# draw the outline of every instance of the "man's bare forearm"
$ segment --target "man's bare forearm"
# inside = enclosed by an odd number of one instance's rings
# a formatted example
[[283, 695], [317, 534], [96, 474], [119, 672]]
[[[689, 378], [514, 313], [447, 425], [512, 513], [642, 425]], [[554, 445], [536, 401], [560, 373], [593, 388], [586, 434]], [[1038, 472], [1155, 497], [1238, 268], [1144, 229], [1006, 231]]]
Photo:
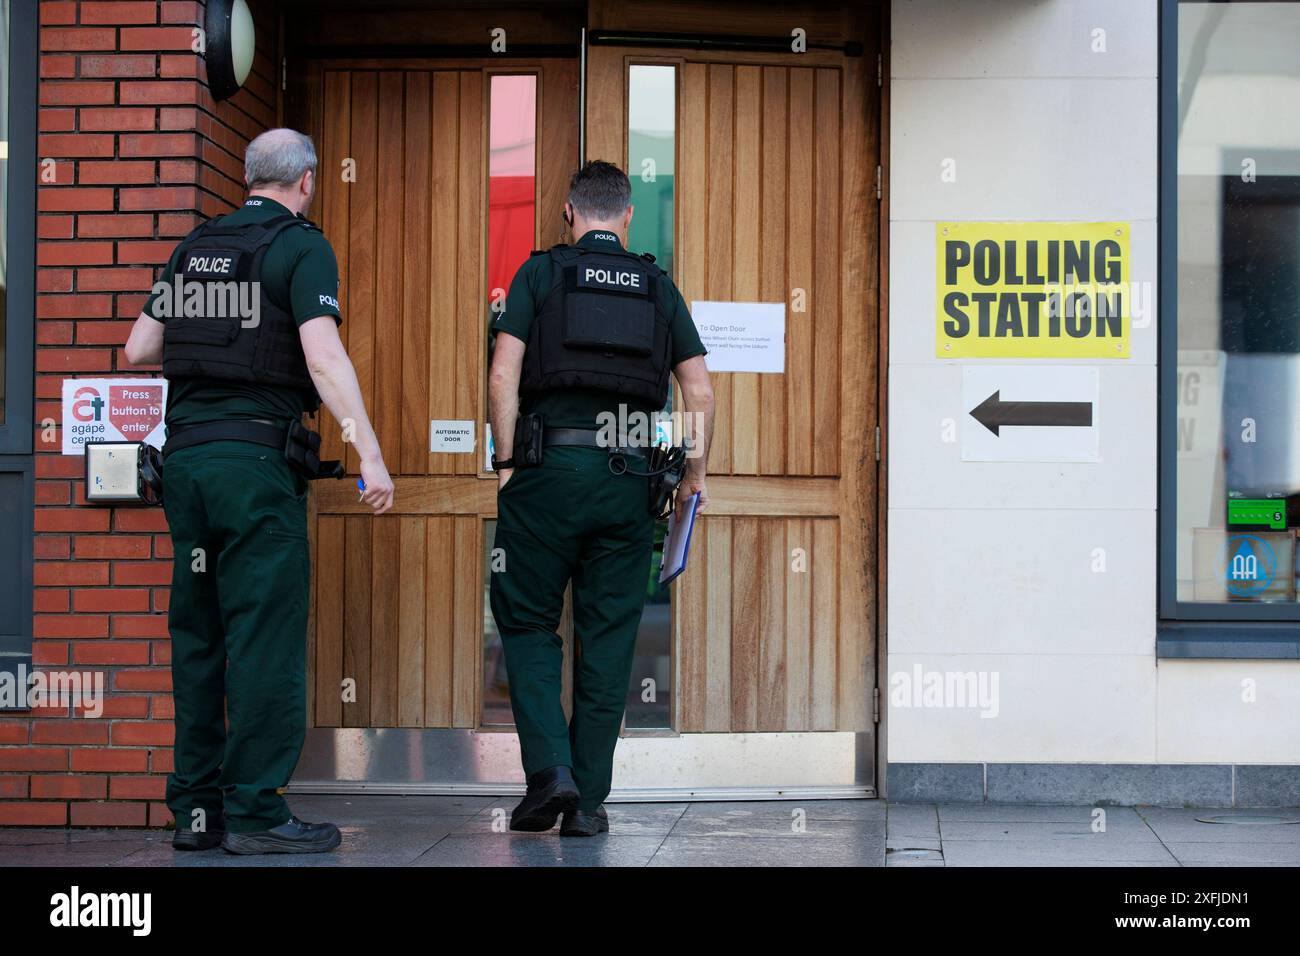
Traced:
[[351, 440], [361, 459], [368, 461], [382, 461], [382, 453], [366, 411], [354, 367], [346, 353], [341, 350], [337, 352], [309, 363], [310, 374], [323, 403], [346, 430], [349, 419], [351, 423]]
[[687, 461], [687, 474], [695, 478], [701, 479], [705, 477], [707, 462], [712, 437], [714, 417], [714, 401], [711, 389], [683, 389], [683, 401], [685, 413], [683, 417], [683, 436], [691, 441], [691, 448]]
[[513, 438], [518, 412], [518, 382], [509, 380], [510, 376], [494, 371], [489, 377], [489, 402], [493, 441], [496, 457], [503, 460], [510, 458], [513, 453]]

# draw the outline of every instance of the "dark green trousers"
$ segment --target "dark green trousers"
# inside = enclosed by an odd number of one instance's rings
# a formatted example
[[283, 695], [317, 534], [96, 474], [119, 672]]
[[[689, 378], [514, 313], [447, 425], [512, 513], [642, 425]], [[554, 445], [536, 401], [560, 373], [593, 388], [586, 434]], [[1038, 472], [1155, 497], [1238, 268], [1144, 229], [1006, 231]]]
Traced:
[[175, 714], [174, 772], [169, 776], [165, 799], [180, 828], [193, 828], [197, 810], [203, 810], [211, 830], [224, 807], [230, 831], [247, 832], [279, 826], [290, 818], [288, 806], [277, 790], [287, 784], [299, 758], [305, 731], [305, 654], [310, 574], [306, 519], [307, 482], [291, 470], [279, 451], [247, 442], [224, 441], [192, 446], [169, 455], [164, 466], [164, 500], [175, 556], [169, 610]]
[[[652, 550], [654, 523], [648, 511], [648, 478], [609, 473], [607, 452], [596, 449], [547, 447], [541, 467], [516, 470], [499, 495], [493, 571], [490, 577], [490, 604], [504, 647], [511, 700], [526, 775], [554, 766], [570, 765], [581, 794], [581, 809], [595, 809], [610, 792], [613, 756], [628, 693], [636, 636], [644, 604]], [[566, 586], [571, 582], [575, 646], [572, 719], [566, 723], [561, 700], [563, 647], [557, 632]], [[632, 458], [633, 466], [644, 471], [644, 464]]]

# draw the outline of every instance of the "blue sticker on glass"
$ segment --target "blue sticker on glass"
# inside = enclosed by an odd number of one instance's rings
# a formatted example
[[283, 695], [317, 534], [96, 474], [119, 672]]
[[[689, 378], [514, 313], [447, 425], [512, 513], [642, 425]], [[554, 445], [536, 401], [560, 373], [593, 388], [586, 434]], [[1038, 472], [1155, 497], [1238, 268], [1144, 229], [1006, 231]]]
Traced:
[[1277, 557], [1272, 547], [1262, 538], [1245, 534], [1229, 536], [1220, 555], [1220, 571], [1227, 590], [1233, 595], [1245, 597], [1259, 596], [1268, 590], [1277, 574]]

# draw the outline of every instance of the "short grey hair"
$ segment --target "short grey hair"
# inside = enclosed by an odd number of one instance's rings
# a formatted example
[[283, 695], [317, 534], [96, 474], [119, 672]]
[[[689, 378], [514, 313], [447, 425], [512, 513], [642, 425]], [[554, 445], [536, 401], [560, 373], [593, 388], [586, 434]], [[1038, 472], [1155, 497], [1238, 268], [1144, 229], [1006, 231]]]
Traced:
[[568, 198], [575, 210], [586, 218], [606, 222], [616, 220], [625, 212], [631, 201], [631, 189], [628, 177], [620, 168], [608, 162], [596, 160], [589, 162], [575, 172], [571, 178]]
[[289, 128], [277, 128], [261, 133], [249, 143], [245, 156], [245, 177], [248, 188], [271, 185], [290, 186], [296, 183], [307, 170], [316, 170], [318, 162], [314, 146], [310, 137]]

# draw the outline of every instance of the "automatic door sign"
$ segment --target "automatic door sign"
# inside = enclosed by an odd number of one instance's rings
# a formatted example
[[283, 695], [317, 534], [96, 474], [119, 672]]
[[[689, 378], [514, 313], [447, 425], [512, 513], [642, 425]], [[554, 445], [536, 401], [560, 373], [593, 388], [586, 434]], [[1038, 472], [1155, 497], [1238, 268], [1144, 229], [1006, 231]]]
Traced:
[[936, 224], [937, 274], [936, 301], [936, 354], [938, 358], [1125, 359], [1130, 356], [1131, 299], [1129, 223], [1009, 222], [941, 222]]
[[1224, 584], [1228, 592], [1239, 597], [1260, 597], [1269, 592], [1277, 576], [1278, 562], [1274, 549], [1268, 542], [1254, 535], [1232, 535], [1227, 538], [1221, 553], [1219, 570]]

